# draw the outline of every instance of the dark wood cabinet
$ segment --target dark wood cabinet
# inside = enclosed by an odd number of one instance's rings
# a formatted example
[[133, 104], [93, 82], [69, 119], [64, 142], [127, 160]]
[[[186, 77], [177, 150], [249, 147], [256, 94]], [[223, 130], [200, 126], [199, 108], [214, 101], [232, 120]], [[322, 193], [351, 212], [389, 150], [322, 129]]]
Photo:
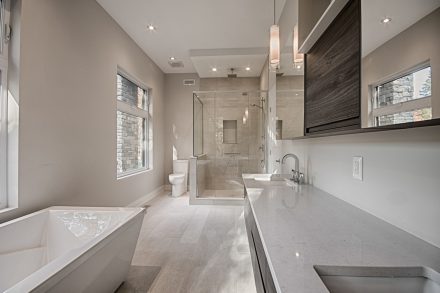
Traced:
[[360, 96], [361, 42], [361, 29], [360, 0], [350, 0], [344, 8], [305, 56], [305, 134], [342, 130], [356, 129], [361, 127], [360, 114], [361, 101]]
[[249, 199], [246, 197], [245, 212], [245, 219], [246, 227], [251, 254], [251, 258], [253, 267], [255, 282], [258, 293], [275, 293], [276, 290], [272, 275], [268, 264], [267, 259], [260, 236], [250, 205]]

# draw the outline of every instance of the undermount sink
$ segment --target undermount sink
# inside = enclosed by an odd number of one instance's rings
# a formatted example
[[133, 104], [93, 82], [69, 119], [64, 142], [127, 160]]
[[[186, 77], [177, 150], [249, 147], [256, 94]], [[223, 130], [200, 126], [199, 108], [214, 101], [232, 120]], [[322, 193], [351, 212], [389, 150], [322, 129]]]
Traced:
[[424, 267], [361, 267], [339, 266], [318, 266], [314, 266], [315, 270], [318, 274], [330, 293], [382, 293], [394, 292], [402, 293], [440, 293], [440, 274], [432, 269]]
[[287, 175], [273, 174], [256, 174], [253, 179], [256, 181], [281, 181], [283, 182], [288, 180], [286, 176]]

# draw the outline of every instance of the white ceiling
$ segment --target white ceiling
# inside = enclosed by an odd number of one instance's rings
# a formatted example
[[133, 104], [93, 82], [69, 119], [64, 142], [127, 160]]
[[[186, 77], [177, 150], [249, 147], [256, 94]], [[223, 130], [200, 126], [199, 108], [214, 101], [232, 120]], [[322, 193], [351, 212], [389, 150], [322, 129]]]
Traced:
[[[165, 73], [197, 73], [202, 77], [213, 77], [226, 76], [234, 67], [239, 77], [259, 76], [267, 56], [269, 37], [268, 30], [273, 21], [273, 0], [223, 0], [219, 1], [209, 0], [96, 0], [102, 6]], [[366, 55], [440, 6], [440, 0], [362, 0], [362, 56]], [[275, 18], [280, 20], [280, 26], [291, 27], [296, 18], [296, 0], [276, 0], [277, 13]], [[282, 54], [281, 70], [286, 75], [302, 74], [301, 70], [296, 70], [292, 67], [289, 54]], [[281, 29], [281, 41], [288, 46], [291, 42], [290, 31]], [[184, 64], [184, 68], [172, 68], [168, 62], [171, 55]], [[145, 28], [150, 24], [157, 26], [157, 31], [151, 32]], [[389, 17], [393, 20], [385, 25], [380, 21], [385, 17]], [[217, 72], [211, 71], [212, 67], [217, 67]], [[245, 67], [250, 67], [251, 71], [246, 71]]]
[[[365, 56], [384, 43], [406, 29], [431, 12], [440, 6], [440, 0], [362, 0], [362, 55]], [[384, 24], [380, 21], [386, 17], [391, 18], [391, 22]]]
[[[229, 67], [239, 68], [238, 76], [259, 76], [267, 54], [269, 39], [269, 28], [273, 21], [273, 0], [186, 0], [96, 0], [133, 39], [158, 66], [166, 73], [193, 73], [198, 72], [200, 76], [205, 77], [225, 76]], [[168, 62], [170, 56], [174, 56], [179, 61], [184, 62], [184, 68], [172, 68]], [[276, 0], [278, 20], [286, 0]], [[145, 28], [150, 24], [156, 26], [158, 31], [150, 32]], [[217, 74], [210, 71], [212, 66], [219, 67]], [[249, 53], [236, 53], [245, 48], [249, 49]], [[252, 67], [250, 72], [243, 70], [247, 66]], [[254, 55], [256, 49], [259, 53]]]

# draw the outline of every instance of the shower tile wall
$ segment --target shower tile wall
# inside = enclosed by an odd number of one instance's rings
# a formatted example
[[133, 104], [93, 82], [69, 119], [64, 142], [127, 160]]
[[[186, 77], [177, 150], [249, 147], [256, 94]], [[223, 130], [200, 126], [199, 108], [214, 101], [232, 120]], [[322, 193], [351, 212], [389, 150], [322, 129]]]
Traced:
[[[205, 189], [219, 191], [226, 190], [242, 192], [243, 188], [241, 176], [242, 173], [257, 173], [259, 169], [260, 155], [259, 144], [261, 133], [261, 109], [249, 105], [253, 104], [260, 105], [260, 94], [250, 92], [243, 96], [242, 91], [259, 91], [259, 78], [237, 78], [233, 79], [223, 78], [200, 79], [200, 91], [240, 91], [235, 93], [229, 93], [221, 92], [204, 94], [201, 96], [203, 103], [203, 151], [208, 162], [205, 168]], [[237, 143], [223, 143], [223, 120], [237, 120]]]

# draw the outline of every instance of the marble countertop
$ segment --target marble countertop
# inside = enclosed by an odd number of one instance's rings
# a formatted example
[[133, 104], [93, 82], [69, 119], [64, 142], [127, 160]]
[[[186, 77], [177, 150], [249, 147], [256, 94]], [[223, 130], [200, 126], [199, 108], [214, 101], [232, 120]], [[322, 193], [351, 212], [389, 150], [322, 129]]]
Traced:
[[257, 181], [252, 178], [262, 175], [243, 174], [243, 179], [251, 206], [276, 287], [279, 292], [311, 292], [316, 293], [328, 291], [313, 267], [314, 265], [355, 266], [426, 266], [440, 272], [440, 249], [319, 189], [309, 185], [293, 186], [287, 186], [284, 181]]

